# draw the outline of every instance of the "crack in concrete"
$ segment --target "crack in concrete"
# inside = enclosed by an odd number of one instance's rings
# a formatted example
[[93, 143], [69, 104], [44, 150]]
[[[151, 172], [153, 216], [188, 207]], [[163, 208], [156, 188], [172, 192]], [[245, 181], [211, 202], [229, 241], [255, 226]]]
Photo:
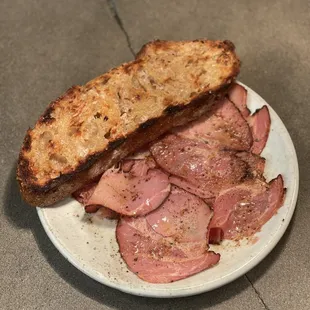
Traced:
[[258, 290], [255, 288], [252, 282], [246, 274], [245, 273], [245, 277], [248, 281], [254, 290], [254, 291], [261, 302], [266, 310], [270, 310], [270, 309], [266, 304]]
[[134, 57], [135, 57], [135, 53], [132, 47], [129, 36], [118, 13], [115, 1], [113, 0], [107, 0], [107, 3], [110, 10], [115, 20], [125, 36], [127, 43], [127, 45], [131, 52]]

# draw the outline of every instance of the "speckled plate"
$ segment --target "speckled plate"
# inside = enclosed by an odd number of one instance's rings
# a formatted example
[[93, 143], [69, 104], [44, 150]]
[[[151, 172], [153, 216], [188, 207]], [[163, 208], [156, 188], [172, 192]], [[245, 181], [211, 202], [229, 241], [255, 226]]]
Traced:
[[115, 236], [115, 230], [116, 222], [99, 218], [98, 216], [85, 215], [83, 209], [78, 202], [68, 199], [56, 205], [52, 208], [37, 208], [38, 215], [47, 234], [53, 243], [63, 256], [77, 268], [92, 278], [103, 284], [131, 294], [155, 297], [173, 297], [193, 295], [212, 290], [228, 283], [241, 276], [258, 264], [275, 246], [283, 235], [292, 217], [297, 199], [299, 179], [298, 164], [294, 146], [287, 130], [275, 111], [254, 91], [242, 84], [248, 91], [248, 105], [251, 111], [263, 106], [268, 105], [272, 120], [269, 138], [265, 149], [261, 155], [267, 159], [265, 174], [268, 181], [280, 173], [283, 175], [287, 192], [284, 204], [279, 211], [268, 223], [264, 225], [262, 231], [255, 235], [256, 242], [244, 242], [238, 245], [230, 242], [226, 242], [212, 249], [221, 253], [221, 260], [217, 266], [183, 280], [168, 284], [151, 284], [143, 281], [129, 271], [120, 256]]

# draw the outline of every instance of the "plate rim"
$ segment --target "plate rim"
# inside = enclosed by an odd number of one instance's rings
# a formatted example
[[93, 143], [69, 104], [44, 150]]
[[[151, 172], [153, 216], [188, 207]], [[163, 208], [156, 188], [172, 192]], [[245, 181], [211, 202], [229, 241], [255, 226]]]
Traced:
[[292, 219], [296, 206], [299, 189], [299, 170], [298, 159], [295, 147], [290, 135], [283, 121], [271, 106], [257, 93], [253, 89], [239, 81], [237, 83], [252, 91], [257, 96], [266, 104], [272, 113], [276, 116], [283, 126], [285, 138], [285, 140], [290, 146], [292, 152], [294, 169], [292, 170], [296, 171], [295, 179], [295, 187], [292, 196], [292, 202], [285, 216], [285, 221], [277, 231], [272, 239], [261, 248], [258, 253], [254, 256], [243, 266], [233, 271], [217, 281], [212, 287], [206, 287], [202, 284], [196, 286], [185, 288], [176, 288], [169, 290], [151, 290], [147, 291], [140, 288], [115, 283], [103, 276], [98, 275], [95, 270], [89, 270], [75, 259], [66, 248], [62, 246], [60, 242], [49, 228], [47, 221], [44, 216], [44, 209], [37, 207], [36, 209], [40, 220], [45, 232], [53, 244], [57, 249], [65, 258], [69, 262], [80, 271], [96, 281], [100, 283], [126, 293], [138, 296], [161, 298], [170, 298], [191, 296], [196, 295], [219, 288], [231, 282], [244, 275], [258, 264], [273, 250], [285, 233]]

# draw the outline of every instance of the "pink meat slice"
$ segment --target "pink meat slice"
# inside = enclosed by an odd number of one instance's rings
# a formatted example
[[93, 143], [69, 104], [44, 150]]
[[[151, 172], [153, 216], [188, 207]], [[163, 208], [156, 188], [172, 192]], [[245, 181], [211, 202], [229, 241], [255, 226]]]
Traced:
[[210, 112], [196, 121], [192, 122], [188, 125], [176, 128], [173, 132], [182, 137], [203, 141], [207, 143], [214, 148], [223, 148], [244, 151], [249, 151], [252, 145], [252, 135], [248, 124], [234, 104], [226, 98], [214, 105]]
[[263, 106], [262, 108], [258, 110], [251, 116], [248, 119], [249, 124], [252, 132], [253, 138], [253, 144], [251, 148], [251, 152], [255, 154], [261, 154], [267, 142], [270, 130], [271, 121], [269, 111], [267, 107], [268, 106]]
[[131, 271], [135, 273], [143, 280], [152, 283], [169, 283], [177, 281], [188, 277], [198, 273], [207, 269], [217, 264], [220, 258], [219, 254], [209, 251], [195, 258], [190, 259], [186, 259], [177, 261], [173, 259], [170, 261], [155, 261], [150, 257], [142, 256], [139, 261], [135, 261], [132, 257], [126, 257], [127, 261], [127, 265], [131, 266]]
[[[207, 238], [208, 236], [208, 227], [212, 214], [210, 208], [200, 199], [193, 195], [175, 187], [173, 187], [170, 200], [166, 200], [161, 207], [144, 217], [133, 218], [123, 217], [119, 222], [116, 231], [116, 235], [121, 254], [129, 269], [142, 279], [148, 282], [155, 283], [167, 283], [179, 280], [188, 277], [213, 266], [219, 261], [220, 255], [208, 250]], [[184, 202], [187, 201], [185, 208], [178, 201]], [[173, 218], [178, 215], [178, 218], [183, 211], [182, 219]], [[193, 231], [195, 226], [198, 231]]]
[[87, 184], [78, 190], [73, 193], [72, 196], [75, 199], [79, 202], [84, 206], [86, 205], [89, 199], [95, 190], [96, 186], [97, 186], [98, 182], [92, 182], [88, 184]]
[[252, 177], [256, 177], [264, 180], [264, 175], [263, 177], [265, 166], [265, 159], [262, 157], [261, 157], [258, 155], [248, 152], [237, 152], [236, 155], [238, 157], [248, 164], [249, 168], [249, 169], [251, 172]]
[[161, 207], [148, 214], [146, 217], [148, 223], [155, 232], [165, 237], [173, 237], [178, 239], [178, 242], [192, 242], [204, 240], [208, 233], [208, 227], [205, 223], [209, 223], [212, 217], [213, 213], [203, 200], [173, 185], [172, 188], [171, 193]]
[[239, 110], [244, 118], [247, 119], [247, 117], [249, 117], [251, 113], [247, 106], [247, 90], [242, 86], [236, 83], [235, 83], [229, 91], [228, 95], [229, 99]]
[[261, 228], [277, 211], [281, 207], [283, 203], [285, 191], [283, 183], [283, 177], [280, 175], [268, 183], [255, 179], [244, 183], [222, 192], [220, 194], [216, 199], [213, 207], [214, 209], [214, 215], [211, 221], [210, 228], [221, 228], [224, 234], [224, 239], [231, 239], [238, 240], [252, 235], [261, 229]]
[[98, 185], [87, 203], [93, 205], [102, 205], [123, 215], [132, 216], [137, 216], [146, 214], [159, 207], [169, 194], [170, 190], [170, 185], [167, 174], [166, 174], [159, 169], [155, 169], [148, 167], [148, 159], [143, 160], [133, 160], [133, 164], [128, 171], [130, 165], [127, 162], [126, 172], [122, 171], [122, 169], [116, 170], [106, 173], [102, 176]]
[[114, 219], [118, 218], [118, 214], [112, 210], [105, 207], [101, 205], [89, 205], [88, 202], [90, 198], [94, 192], [98, 182], [91, 182], [83, 187], [72, 194], [73, 198], [75, 199], [82, 204], [85, 208], [85, 212], [88, 213], [96, 213], [98, 210], [102, 218]]
[[262, 108], [258, 110], [252, 115], [247, 107], [247, 92], [245, 88], [238, 84], [235, 84], [231, 89], [228, 94], [229, 100], [238, 108], [242, 115], [247, 121], [251, 129], [253, 140], [253, 144], [251, 148], [251, 152], [259, 155], [263, 150], [265, 146], [268, 139], [270, 129], [271, 121], [269, 111], [267, 106], [263, 106]]
[[236, 156], [236, 152], [214, 149], [209, 147], [204, 143], [179, 137], [175, 135], [168, 135], [159, 141], [153, 144], [150, 149], [152, 154], [158, 165], [166, 171], [172, 174], [169, 178], [170, 182], [204, 199], [208, 199], [216, 196], [220, 190], [239, 183], [245, 178], [249, 176], [249, 165], [240, 158]]

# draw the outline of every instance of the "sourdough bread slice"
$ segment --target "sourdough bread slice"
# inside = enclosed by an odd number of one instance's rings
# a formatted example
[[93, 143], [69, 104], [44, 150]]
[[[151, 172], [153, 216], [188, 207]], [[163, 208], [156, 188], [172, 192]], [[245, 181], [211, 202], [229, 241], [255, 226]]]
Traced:
[[235, 53], [233, 43], [226, 41], [195, 40], [197, 41], [154, 41], [145, 45], [137, 55], [135, 60], [113, 69], [82, 86], [74, 86], [61, 97], [51, 103], [32, 129], [28, 129], [19, 157], [17, 175], [22, 195], [25, 201], [34, 206], [46, 206], [64, 198], [87, 182], [95, 178], [128, 154], [136, 150], [143, 145], [155, 139], [173, 127], [197, 118], [208, 110], [212, 104], [223, 96], [239, 72], [240, 63]]

